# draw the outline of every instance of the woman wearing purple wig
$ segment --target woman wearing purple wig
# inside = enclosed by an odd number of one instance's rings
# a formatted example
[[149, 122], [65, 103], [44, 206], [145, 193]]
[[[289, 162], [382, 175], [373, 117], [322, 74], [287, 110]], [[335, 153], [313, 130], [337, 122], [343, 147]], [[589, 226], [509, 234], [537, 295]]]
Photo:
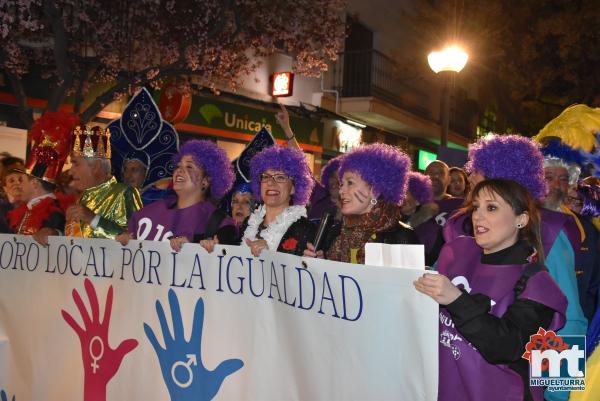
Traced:
[[274, 146], [263, 150], [252, 158], [250, 165], [251, 185], [258, 202], [263, 202], [253, 212], [242, 227], [243, 236], [241, 245], [248, 247], [254, 256], [259, 256], [264, 249], [300, 255], [306, 247], [307, 242], [314, 238], [316, 227], [308, 221], [306, 208], [314, 183], [309, 167], [301, 150]]
[[310, 200], [310, 205], [308, 209], [308, 218], [313, 222], [318, 223], [326, 211], [333, 215], [335, 220], [341, 220], [340, 206], [339, 201], [339, 182], [338, 171], [343, 155], [340, 155], [328, 161], [321, 171], [321, 178], [320, 182], [316, 182]]
[[405, 198], [401, 206], [402, 220], [413, 228], [418, 226], [436, 215], [439, 209], [437, 205], [433, 200], [432, 182], [429, 176], [416, 172], [410, 172], [408, 178], [408, 185]]
[[[580, 304], [577, 281], [575, 274], [575, 257], [579, 254], [581, 243], [579, 231], [574, 221], [570, 215], [541, 208], [539, 204], [546, 194], [546, 186], [544, 174], [544, 157], [538, 145], [529, 138], [516, 135], [502, 135], [496, 134], [483, 137], [476, 143], [469, 146], [469, 161], [465, 167], [470, 174], [469, 179], [472, 188], [485, 179], [502, 179], [515, 181], [528, 190], [533, 199], [537, 201], [541, 219], [540, 227], [542, 244], [540, 251], [544, 254], [546, 267], [568, 300], [565, 326], [557, 333], [561, 335], [585, 335], [587, 327], [587, 322]], [[450, 217], [443, 230], [445, 243], [451, 243], [462, 236], [473, 236], [473, 226], [468, 215], [463, 213]], [[547, 399], [552, 401], [563, 399], [560, 391], [545, 395]]]
[[132, 238], [141, 240], [170, 241], [172, 248], [178, 252], [185, 242], [199, 242], [209, 250], [216, 243], [236, 245], [238, 236], [234, 221], [214, 205], [233, 186], [234, 174], [229, 160], [225, 151], [209, 140], [190, 140], [182, 145], [179, 152], [174, 158], [175, 168], [173, 175], [173, 189], [176, 195], [155, 202], [134, 213], [129, 223], [129, 231], [118, 236], [117, 240], [124, 245]]
[[364, 250], [366, 242], [375, 242], [397, 244], [417, 244], [418, 241], [411, 228], [400, 222], [401, 214], [399, 205], [405, 197], [408, 173], [411, 167], [411, 162], [407, 155], [393, 146], [382, 144], [369, 144], [355, 149], [343, 157], [338, 173], [341, 178], [339, 193], [343, 219], [341, 225], [335, 225], [328, 233], [321, 251], [315, 252], [314, 246], [310, 243], [304, 254], [307, 256], [320, 257], [324, 256], [328, 259], [346, 262], [364, 264]]

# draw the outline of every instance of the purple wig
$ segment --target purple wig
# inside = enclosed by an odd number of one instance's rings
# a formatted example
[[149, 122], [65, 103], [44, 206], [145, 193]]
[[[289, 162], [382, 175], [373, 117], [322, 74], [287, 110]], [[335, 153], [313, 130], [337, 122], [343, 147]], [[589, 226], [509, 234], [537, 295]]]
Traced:
[[333, 174], [338, 171], [341, 161], [343, 155], [340, 155], [328, 161], [328, 163], [322, 168], [321, 173], [321, 183], [325, 188], [328, 192], [329, 182]]
[[577, 192], [582, 200], [582, 208], [580, 212], [581, 215], [593, 218], [600, 216], [600, 188], [595, 185], [590, 185], [583, 183], [579, 183], [577, 187]]
[[418, 172], [409, 172], [408, 177], [408, 190], [415, 200], [420, 204], [424, 204], [432, 202], [433, 199], [432, 186], [431, 180], [429, 176], [422, 174]]
[[488, 179], [495, 178], [513, 180], [527, 188], [535, 199], [540, 200], [546, 195], [546, 185], [544, 175], [544, 158], [537, 144], [530, 139], [519, 135], [502, 135], [494, 134], [482, 138], [477, 142], [469, 146], [469, 161], [464, 168], [470, 173], [476, 171]]
[[250, 170], [252, 190], [258, 201], [262, 201], [260, 187], [260, 175], [269, 169], [275, 171], [280, 171], [286, 174], [293, 180], [294, 190], [292, 197], [292, 205], [307, 205], [314, 185], [314, 181], [303, 152], [299, 149], [285, 148], [277, 145], [264, 149], [253, 157], [250, 163]]
[[370, 186], [377, 197], [381, 196], [383, 199], [396, 204], [400, 204], [403, 200], [405, 196], [408, 178], [408, 173], [411, 168], [411, 162], [408, 156], [398, 148], [388, 145], [380, 143], [364, 145], [354, 149], [343, 157], [338, 173], [341, 179], [345, 172], [355, 172]]
[[207, 176], [210, 178], [210, 183], [211, 197], [215, 199], [220, 199], [230, 190], [233, 184], [235, 177], [230, 161], [225, 151], [209, 140], [191, 140], [184, 143], [173, 159], [174, 164], [177, 165], [183, 156], [190, 155], [198, 166], [202, 168]]

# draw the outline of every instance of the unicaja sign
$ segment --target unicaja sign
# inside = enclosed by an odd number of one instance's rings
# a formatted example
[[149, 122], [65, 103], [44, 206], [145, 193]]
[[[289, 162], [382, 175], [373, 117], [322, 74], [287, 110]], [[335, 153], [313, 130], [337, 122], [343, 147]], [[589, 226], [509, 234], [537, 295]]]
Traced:
[[585, 387], [585, 371], [586, 353], [585, 336], [559, 336], [553, 331], [549, 331], [539, 328], [538, 332], [530, 337], [530, 341], [526, 344], [526, 351], [522, 357], [530, 362], [530, 386], [546, 386], [551, 391], [583, 391]]

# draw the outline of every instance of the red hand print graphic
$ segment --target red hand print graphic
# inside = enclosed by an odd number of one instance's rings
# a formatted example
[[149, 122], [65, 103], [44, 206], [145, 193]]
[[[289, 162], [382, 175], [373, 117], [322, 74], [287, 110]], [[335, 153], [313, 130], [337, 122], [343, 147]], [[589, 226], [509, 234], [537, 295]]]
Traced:
[[76, 288], [72, 291], [73, 298], [82, 318], [84, 325], [83, 329], [65, 309], [61, 311], [64, 319], [78, 335], [81, 346], [84, 369], [84, 401], [106, 401], [106, 387], [108, 383], [117, 372], [124, 357], [138, 345], [138, 341], [134, 339], [125, 340], [115, 349], [111, 348], [108, 342], [108, 332], [112, 307], [113, 289], [111, 285], [108, 290], [103, 318], [100, 322], [99, 303], [95, 288], [90, 280], [86, 279], [84, 284], [91, 308], [91, 317]]

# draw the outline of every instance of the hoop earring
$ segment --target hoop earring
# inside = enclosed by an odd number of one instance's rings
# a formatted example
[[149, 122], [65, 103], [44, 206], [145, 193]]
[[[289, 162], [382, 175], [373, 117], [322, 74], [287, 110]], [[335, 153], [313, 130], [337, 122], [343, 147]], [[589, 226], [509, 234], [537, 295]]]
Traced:
[[378, 201], [376, 200], [378, 199], [373, 198], [370, 200], [370, 204], [372, 205], [376, 205]]

